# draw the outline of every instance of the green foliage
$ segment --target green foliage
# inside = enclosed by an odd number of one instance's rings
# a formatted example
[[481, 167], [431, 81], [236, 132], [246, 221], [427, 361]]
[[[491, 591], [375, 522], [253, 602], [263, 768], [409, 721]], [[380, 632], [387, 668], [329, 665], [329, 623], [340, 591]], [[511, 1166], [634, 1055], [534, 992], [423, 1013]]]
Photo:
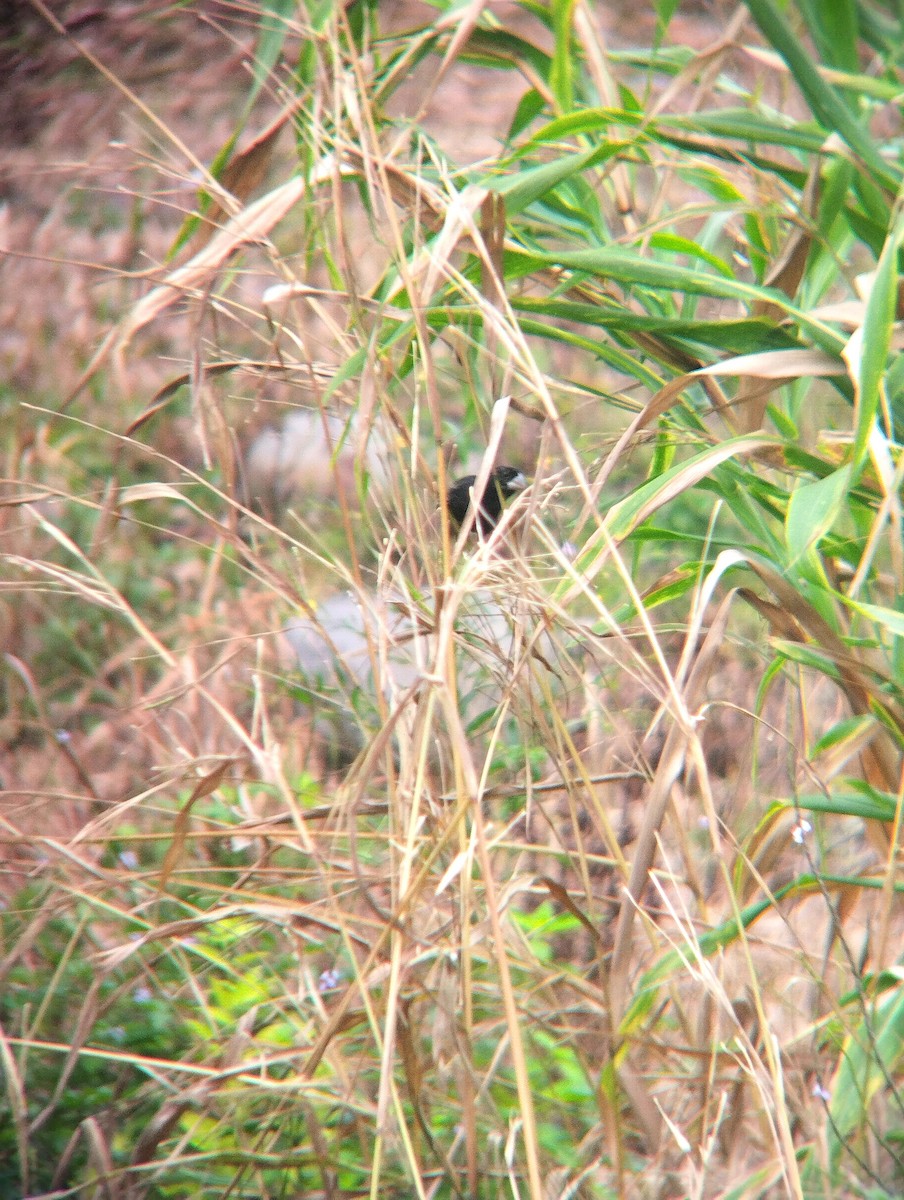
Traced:
[[[148, 1120], [154, 1107], [139, 1060], [177, 1061], [192, 1045], [191, 1031], [173, 1015], [173, 977], [161, 974], [153, 991], [139, 973], [97, 973], [98, 948], [86, 910], [70, 915], [66, 911], [44, 923], [40, 911], [52, 908], [47, 896], [34, 889], [19, 894], [3, 915], [2, 932], [6, 947], [29, 944], [27, 957], [8, 955], [9, 966], [0, 998], [0, 1024], [18, 1046], [6, 1067], [15, 1063], [15, 1073], [5, 1072], [6, 1086], [0, 1106], [0, 1172], [5, 1195], [18, 1195], [22, 1181], [29, 1176], [34, 1193], [90, 1177], [88, 1140], [76, 1137], [83, 1121], [92, 1118], [107, 1126], [113, 1120], [128, 1146]], [[14, 1087], [20, 1089], [26, 1108], [17, 1112]], [[70, 1165], [59, 1178], [60, 1164], [68, 1158]], [[67, 1043], [81, 1049], [67, 1056]], [[90, 1052], [83, 1041], [90, 1030]], [[28, 1162], [20, 1161], [23, 1144]], [[29, 1132], [22, 1142], [23, 1124]]]

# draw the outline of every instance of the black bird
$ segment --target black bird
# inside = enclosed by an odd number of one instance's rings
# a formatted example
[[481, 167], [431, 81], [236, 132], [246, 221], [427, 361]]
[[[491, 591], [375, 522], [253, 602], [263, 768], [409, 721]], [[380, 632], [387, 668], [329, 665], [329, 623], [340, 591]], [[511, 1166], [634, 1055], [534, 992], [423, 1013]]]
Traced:
[[[527, 479], [519, 469], [509, 466], [499, 466], [491, 473], [479, 505], [477, 524], [483, 536], [488, 536], [499, 522], [505, 501], [527, 486]], [[447, 509], [451, 518], [459, 528], [464, 523], [470, 508], [471, 492], [476, 481], [476, 475], [469, 475], [453, 482], [447, 493]]]

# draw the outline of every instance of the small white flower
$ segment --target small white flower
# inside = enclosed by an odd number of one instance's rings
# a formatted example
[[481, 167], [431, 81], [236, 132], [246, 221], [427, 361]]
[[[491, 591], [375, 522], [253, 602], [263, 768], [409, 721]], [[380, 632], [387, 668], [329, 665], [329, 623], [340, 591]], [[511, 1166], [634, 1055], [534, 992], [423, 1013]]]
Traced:
[[812, 824], [805, 818], [801, 818], [792, 829], [791, 834], [792, 839], [797, 845], [802, 845], [807, 836], [812, 832]]

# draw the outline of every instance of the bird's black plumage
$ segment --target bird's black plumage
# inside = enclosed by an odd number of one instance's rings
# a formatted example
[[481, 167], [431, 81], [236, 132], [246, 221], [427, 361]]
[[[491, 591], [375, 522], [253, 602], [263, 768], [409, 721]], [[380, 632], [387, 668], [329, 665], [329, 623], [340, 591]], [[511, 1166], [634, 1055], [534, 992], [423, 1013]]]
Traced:
[[[509, 466], [499, 466], [491, 473], [479, 505], [477, 523], [482, 534], [487, 537], [498, 523], [505, 501], [527, 486], [527, 480], [519, 469]], [[464, 522], [470, 507], [471, 493], [476, 481], [476, 475], [469, 475], [454, 481], [447, 493], [447, 509], [452, 520], [460, 527]]]

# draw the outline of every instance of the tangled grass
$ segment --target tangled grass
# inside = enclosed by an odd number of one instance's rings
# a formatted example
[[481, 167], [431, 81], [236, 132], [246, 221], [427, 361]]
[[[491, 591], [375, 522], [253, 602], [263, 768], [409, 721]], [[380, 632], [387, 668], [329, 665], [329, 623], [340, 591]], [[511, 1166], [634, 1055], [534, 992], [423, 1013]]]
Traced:
[[[119, 49], [143, 37], [164, 57], [197, 27], [198, 111], [166, 109], [165, 88], [118, 69], [99, 38], [33, 2], [60, 55], [118, 99], [119, 144], [79, 163], [38, 224], [13, 211], [7, 305], [35, 282], [39, 298], [12, 313], [3, 527], [4, 741], [0, 1178], [5, 1196], [815, 1197], [896, 1195], [901, 1186], [900, 826], [904, 732], [899, 328], [901, 13], [878, 0], [719, 7], [719, 29], [664, 1], [630, 39], [606, 40], [591, 4], [431, 7], [197, 3], [180, 12], [117, 11]], [[282, 631], [340, 593], [368, 608], [367, 673], [302, 678]], [[504, 460], [535, 478], [489, 539], [457, 538], [440, 503], [451, 478]], [[359, 736], [343, 770], [332, 769], [310, 709], [336, 708]], [[249, 483], [249, 449], [263, 430], [281, 465], [272, 485]], [[444, 143], [468, 117], [495, 139], [467, 162]], [[247, 60], [246, 92], [221, 80]]]

